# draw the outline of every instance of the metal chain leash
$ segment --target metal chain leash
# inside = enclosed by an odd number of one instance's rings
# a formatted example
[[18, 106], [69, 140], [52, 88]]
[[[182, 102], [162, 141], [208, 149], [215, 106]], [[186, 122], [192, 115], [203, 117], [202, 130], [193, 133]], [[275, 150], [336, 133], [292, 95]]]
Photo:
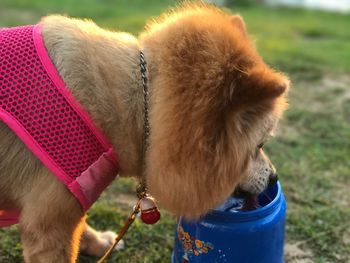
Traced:
[[115, 247], [125, 234], [131, 225], [135, 220], [137, 215], [140, 211], [140, 200], [147, 196], [147, 191], [145, 175], [145, 169], [146, 161], [145, 159], [147, 150], [149, 146], [150, 125], [149, 124], [149, 95], [148, 86], [147, 69], [147, 65], [144, 54], [141, 50], [140, 53], [140, 66], [141, 76], [143, 88], [144, 116], [144, 122], [143, 145], [143, 170], [141, 179], [136, 191], [138, 196], [139, 200], [132, 212], [125, 223], [124, 227], [120, 230], [113, 244], [105, 254], [97, 263], [102, 263], [106, 261], [106, 260], [110, 255]]
[[143, 152], [144, 157], [147, 150], [149, 146], [150, 124], [149, 126], [149, 92], [148, 88], [147, 67], [147, 63], [145, 59], [144, 53], [140, 50], [140, 61], [141, 75], [143, 88], [144, 110], [144, 120], [143, 149], [144, 147]]
[[146, 193], [147, 190], [146, 185], [146, 178], [145, 174], [146, 162], [146, 153], [148, 149], [149, 145], [150, 126], [149, 121], [149, 94], [148, 85], [147, 68], [147, 64], [144, 53], [140, 50], [140, 65], [141, 77], [143, 88], [143, 92], [144, 114], [144, 125], [143, 130], [144, 128], [143, 139], [143, 166], [142, 177], [140, 181], [140, 184], [137, 191], [139, 193]]
[[125, 234], [131, 225], [135, 220], [137, 215], [140, 211], [140, 208], [139, 201], [135, 207], [134, 207], [132, 212], [130, 216], [128, 218], [123, 227], [118, 233], [117, 237], [116, 237], [114, 242], [112, 245], [106, 252], [102, 257], [102, 258], [97, 261], [97, 263], [104, 263], [107, 259], [112, 253], [114, 249]]

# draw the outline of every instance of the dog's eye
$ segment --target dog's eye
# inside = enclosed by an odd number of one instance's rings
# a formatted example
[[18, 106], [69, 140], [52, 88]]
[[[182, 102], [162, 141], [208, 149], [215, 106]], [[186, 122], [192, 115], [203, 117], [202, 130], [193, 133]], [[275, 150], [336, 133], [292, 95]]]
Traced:
[[258, 149], [262, 149], [264, 145], [264, 143], [259, 144], [258, 147], [257, 145]]

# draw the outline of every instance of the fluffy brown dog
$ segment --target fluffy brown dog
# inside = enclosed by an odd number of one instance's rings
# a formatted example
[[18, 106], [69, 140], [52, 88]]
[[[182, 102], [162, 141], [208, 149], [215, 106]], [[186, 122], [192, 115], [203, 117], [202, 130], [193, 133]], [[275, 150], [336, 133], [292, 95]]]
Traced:
[[[146, 159], [147, 182], [151, 192], [163, 207], [176, 214], [192, 218], [201, 215], [227, 198], [238, 184], [248, 192], [259, 193], [264, 189], [275, 172], [273, 167], [261, 149], [262, 144], [270, 134], [286, 105], [284, 97], [289, 85], [286, 77], [268, 67], [257, 53], [249, 40], [244, 23], [239, 16], [231, 16], [215, 8], [202, 5], [185, 5], [149, 24], [138, 40], [129, 34], [105, 31], [91, 22], [72, 19], [60, 16], [49, 16], [42, 20], [44, 41], [49, 54], [64, 81], [112, 143], [118, 154], [121, 176], [130, 175], [140, 177], [142, 169], [143, 99], [139, 62], [139, 51], [143, 50], [147, 59], [150, 95], [150, 146]], [[82, 247], [90, 254], [100, 255], [114, 236], [100, 234], [86, 226], [84, 216], [77, 201], [70, 193], [24, 145], [8, 127], [0, 122], [0, 209], [21, 209], [20, 226], [25, 262], [74, 262], [77, 255], [80, 234], [85, 230]]]

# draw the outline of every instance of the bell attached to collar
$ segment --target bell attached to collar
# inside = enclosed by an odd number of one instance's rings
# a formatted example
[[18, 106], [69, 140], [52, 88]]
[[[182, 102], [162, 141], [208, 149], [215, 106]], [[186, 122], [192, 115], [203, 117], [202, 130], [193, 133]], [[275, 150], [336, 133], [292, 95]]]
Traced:
[[154, 200], [154, 198], [149, 195], [147, 195], [140, 199], [141, 220], [146, 224], [153, 224], [157, 223], [160, 218], [160, 213], [158, 209]]

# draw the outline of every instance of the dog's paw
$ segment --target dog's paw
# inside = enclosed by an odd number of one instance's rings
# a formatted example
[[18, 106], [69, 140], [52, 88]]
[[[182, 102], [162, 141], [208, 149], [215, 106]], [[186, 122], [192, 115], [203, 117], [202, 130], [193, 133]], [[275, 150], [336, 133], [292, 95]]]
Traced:
[[[114, 242], [116, 237], [117, 237], [117, 234], [111, 231], [109, 231], [99, 232], [92, 229], [88, 229], [88, 231], [84, 232], [82, 236], [80, 247], [81, 252], [88, 255], [93, 256], [100, 257], [104, 255], [107, 250], [111, 247]], [[115, 246], [114, 250], [119, 250], [123, 249], [125, 245], [123, 240], [120, 240], [116, 247]]]
[[[101, 239], [103, 239], [108, 243], [108, 247], [110, 247], [114, 242], [117, 236], [117, 234], [115, 232], [111, 231], [104, 231], [106, 232], [101, 232]], [[123, 240], [120, 240], [114, 249], [115, 250], [120, 250], [124, 249], [125, 245]]]

